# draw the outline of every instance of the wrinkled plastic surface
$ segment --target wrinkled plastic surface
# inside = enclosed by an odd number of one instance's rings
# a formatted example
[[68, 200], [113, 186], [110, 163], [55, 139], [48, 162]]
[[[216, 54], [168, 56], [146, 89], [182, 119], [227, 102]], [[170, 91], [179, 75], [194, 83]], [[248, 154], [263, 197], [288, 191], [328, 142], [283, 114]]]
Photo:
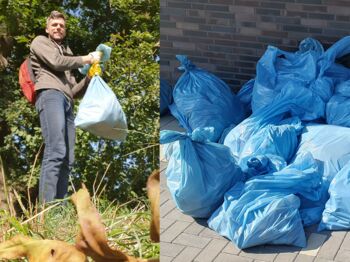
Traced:
[[325, 116], [325, 105], [332, 95], [334, 83], [332, 79], [324, 74], [324, 73], [334, 61], [327, 60], [324, 57], [323, 49], [317, 40], [311, 39], [306, 39], [301, 44], [298, 51], [294, 53], [283, 51], [273, 46], [269, 46], [266, 51], [257, 64], [257, 74], [255, 80], [252, 98], [252, 108], [253, 112], [270, 104], [278, 95], [286, 84], [297, 89], [305, 88], [313, 92], [317, 99], [313, 101], [315, 107], [322, 109], [311, 113], [306, 112], [298, 116], [303, 120], [314, 120]]
[[323, 163], [323, 178], [329, 185], [333, 178], [350, 160], [350, 129], [348, 128], [331, 125], [314, 124], [310, 124], [305, 127], [301, 137], [300, 143], [295, 156], [309, 152], [313, 155], [313, 157]]
[[244, 183], [238, 183], [229, 191], [225, 195], [224, 204], [215, 211], [208, 221], [209, 227], [232, 240], [239, 248], [245, 248], [257, 245], [266, 244], [286, 244], [304, 247], [306, 243], [302, 220], [299, 213], [300, 201], [299, 196], [311, 200], [316, 201], [320, 200], [321, 178], [322, 175], [318, 161], [314, 159], [309, 152], [297, 158], [288, 166], [280, 171], [254, 177]]
[[350, 105], [350, 80], [343, 82], [336, 86], [334, 95], [331, 98], [327, 104], [326, 112], [327, 118], [327, 123], [330, 124], [343, 126], [348, 127], [350, 127], [350, 109], [349, 111]]
[[100, 76], [94, 76], [91, 80], [84, 96], [79, 106], [78, 112], [75, 119], [75, 124], [76, 126], [93, 134], [104, 138], [122, 141], [126, 140], [127, 132], [127, 123], [125, 115], [114, 92], [110, 88], [103, 80]]
[[215, 211], [208, 221], [208, 226], [212, 229], [216, 231], [221, 235], [226, 237], [235, 243], [241, 249], [264, 244], [284, 244], [302, 247], [306, 247], [306, 240], [298, 210], [300, 203], [299, 199], [296, 195], [276, 192], [270, 192], [263, 190], [255, 190], [242, 193], [241, 189], [244, 187], [242, 183], [235, 185], [232, 189], [225, 194], [225, 199], [223, 205]]
[[222, 203], [225, 192], [237, 182], [243, 180], [243, 174], [232, 157], [230, 151], [226, 146], [215, 143], [205, 143], [192, 141], [191, 137], [183, 133], [165, 130], [167, 131], [161, 131], [160, 138], [160, 143], [173, 143], [166, 148], [165, 154], [169, 161], [166, 172], [167, 184], [171, 194], [178, 208], [184, 213], [191, 216], [206, 218], [210, 216]]
[[220, 137], [223, 130], [231, 124], [236, 124], [243, 120], [245, 116], [244, 107], [238, 99], [224, 82], [212, 74], [196, 67], [186, 56], [176, 55], [177, 59], [182, 63], [179, 69], [185, 71], [181, 76], [174, 87], [173, 94], [174, 102], [170, 108], [172, 113], [175, 111], [178, 113], [173, 116], [182, 115], [185, 120], [186, 124], [181, 123], [183, 127], [187, 129], [187, 132], [191, 133], [197, 128], [213, 127], [213, 132], [211, 141], [216, 142]]
[[171, 86], [165, 81], [166, 80], [160, 79], [160, 113], [161, 115], [165, 114], [168, 110], [168, 106], [172, 103], [172, 90]]
[[248, 140], [263, 128], [270, 124], [277, 125], [283, 123], [282, 120], [286, 120], [290, 115], [301, 116], [317, 114], [325, 109], [323, 107], [319, 107], [319, 103], [314, 103], [318, 98], [313, 92], [306, 88], [301, 88], [291, 85], [285, 85], [274, 101], [269, 105], [256, 111], [249, 117], [228, 132], [225, 138], [222, 138], [223, 144], [229, 147], [233, 155], [238, 162], [241, 158], [241, 154]]
[[255, 79], [251, 79], [242, 86], [237, 94], [237, 96], [242, 103], [243, 103], [246, 108], [247, 111], [251, 111], [251, 102], [253, 89], [255, 81]]
[[298, 136], [303, 128], [300, 120], [296, 117], [280, 121], [279, 125], [274, 125], [270, 124], [262, 128], [249, 138], [245, 144], [239, 158], [239, 164], [243, 171], [248, 173], [250, 176], [263, 174], [266, 173], [278, 171], [285, 167], [289, 161], [294, 156], [298, 143]]
[[329, 193], [330, 197], [325, 206], [322, 216], [322, 220], [319, 226], [319, 230], [325, 230], [323, 229], [334, 230], [346, 230], [350, 229], [350, 189], [350, 161], [338, 172], [332, 181], [329, 187]]
[[300, 212], [305, 226], [317, 223], [322, 219], [322, 213], [325, 207], [325, 204], [329, 198], [328, 189], [331, 182], [336, 175], [350, 160], [350, 129], [343, 127], [331, 125], [307, 124], [300, 138], [300, 143], [296, 153], [296, 157], [304, 154], [309, 151], [317, 161], [321, 164], [322, 186], [320, 190], [320, 198], [318, 201], [314, 201], [301, 198], [301, 205]]

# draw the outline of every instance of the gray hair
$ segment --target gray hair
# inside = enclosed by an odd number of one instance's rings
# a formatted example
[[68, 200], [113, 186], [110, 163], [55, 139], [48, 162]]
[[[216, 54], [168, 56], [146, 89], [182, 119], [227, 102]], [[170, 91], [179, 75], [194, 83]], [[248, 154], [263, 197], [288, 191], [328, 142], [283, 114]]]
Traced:
[[66, 20], [66, 19], [64, 15], [65, 14], [63, 14], [58, 11], [54, 10], [54, 12], [53, 10], [47, 18], [46, 23], [46, 27], [47, 27], [50, 21], [50, 20], [54, 19], [58, 19], [60, 18], [64, 20], [65, 22]]

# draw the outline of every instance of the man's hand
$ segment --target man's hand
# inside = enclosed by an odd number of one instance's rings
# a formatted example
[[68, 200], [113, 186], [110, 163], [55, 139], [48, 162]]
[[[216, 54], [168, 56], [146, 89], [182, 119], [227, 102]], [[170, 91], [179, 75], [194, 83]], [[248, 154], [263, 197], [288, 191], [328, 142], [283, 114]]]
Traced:
[[100, 62], [102, 56], [102, 52], [98, 51], [93, 52], [89, 53], [90, 57], [91, 55], [93, 59], [93, 63], [97, 63]]
[[96, 52], [92, 52], [85, 56], [83, 56], [83, 62], [87, 64], [99, 63], [100, 60], [102, 56], [102, 53], [99, 51], [94, 51]]

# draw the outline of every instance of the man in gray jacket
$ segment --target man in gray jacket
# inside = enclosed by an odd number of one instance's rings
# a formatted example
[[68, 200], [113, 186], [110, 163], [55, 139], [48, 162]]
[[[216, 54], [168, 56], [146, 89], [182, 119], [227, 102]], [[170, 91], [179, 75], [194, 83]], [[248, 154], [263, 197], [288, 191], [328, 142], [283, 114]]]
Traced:
[[42, 36], [37, 36], [32, 42], [30, 48], [30, 56], [34, 73], [36, 78], [35, 87], [37, 98], [35, 106], [39, 114], [42, 133], [44, 139], [45, 147], [40, 176], [39, 189], [39, 200], [43, 203], [58, 199], [64, 198], [67, 192], [70, 172], [72, 168], [74, 159], [75, 130], [73, 108], [73, 98], [79, 93], [85, 91], [90, 79], [86, 77], [81, 81], [78, 84], [70, 71], [99, 60], [99, 53], [93, 52], [85, 56], [74, 56], [68, 46], [62, 45], [66, 34], [65, 19], [64, 15], [57, 11], [52, 11], [50, 15], [47, 19], [46, 30], [48, 37]]

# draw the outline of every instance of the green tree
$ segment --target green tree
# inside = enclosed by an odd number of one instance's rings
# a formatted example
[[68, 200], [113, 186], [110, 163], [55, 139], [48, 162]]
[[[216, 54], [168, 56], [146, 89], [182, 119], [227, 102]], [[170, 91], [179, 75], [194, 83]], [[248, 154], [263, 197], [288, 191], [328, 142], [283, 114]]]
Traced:
[[87, 50], [92, 51], [102, 42], [112, 47], [111, 59], [107, 63], [103, 78], [116, 94], [128, 119], [129, 134], [127, 140], [123, 143], [102, 139], [81, 130], [77, 130], [76, 161], [73, 177], [73, 184], [79, 188], [81, 182], [85, 182], [90, 190], [99, 183], [104, 175], [101, 188], [105, 187], [104, 193], [110, 199], [126, 200], [136, 195], [144, 194], [144, 188], [147, 177], [159, 165], [158, 158], [159, 106], [158, 102], [159, 92], [159, 66], [155, 59], [158, 53], [159, 29], [159, 2], [154, 0], [66, 1], [20, 0], [2, 0], [0, 6], [0, 24], [5, 25], [8, 34], [15, 39], [11, 54], [8, 58], [9, 66], [0, 73], [0, 118], [2, 119], [0, 133], [0, 154], [3, 160], [8, 183], [23, 194], [29, 182], [32, 188], [37, 184], [40, 168], [40, 160], [34, 165], [37, 154], [41, 152], [42, 138], [37, 114], [33, 106], [28, 103], [21, 93], [18, 82], [18, 73], [19, 65], [28, 54], [30, 41], [38, 34], [45, 34], [44, 29], [47, 15], [53, 10], [59, 10], [66, 13], [68, 29], [67, 42], [75, 54], [86, 54]]

